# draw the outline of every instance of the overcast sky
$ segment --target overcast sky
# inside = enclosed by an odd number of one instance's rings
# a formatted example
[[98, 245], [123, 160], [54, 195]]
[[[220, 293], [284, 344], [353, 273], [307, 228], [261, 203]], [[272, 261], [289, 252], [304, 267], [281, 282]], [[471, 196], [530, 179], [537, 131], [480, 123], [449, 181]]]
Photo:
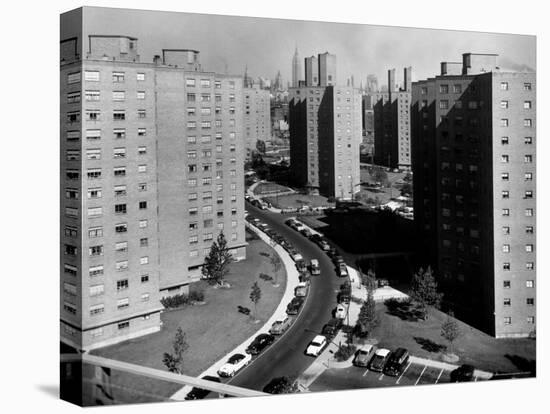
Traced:
[[[413, 66], [413, 80], [423, 79], [439, 74], [439, 61], [460, 61], [463, 52], [500, 54], [498, 62], [502, 68], [519, 69], [523, 67], [535, 68], [535, 36], [421, 29], [381, 26], [211, 15], [88, 7], [84, 7], [84, 40], [90, 34], [130, 35], [138, 38], [138, 50], [142, 62], [151, 62], [154, 55], [160, 53], [162, 48], [187, 48], [200, 50], [203, 69], [223, 73], [226, 63], [230, 74], [242, 74], [246, 64], [251, 77], [263, 76], [273, 79], [279, 69], [285, 83], [291, 80], [291, 64], [296, 44], [303, 64], [304, 57], [327, 51], [337, 56], [337, 76], [339, 84], [345, 84], [347, 78], [354, 74], [357, 86], [370, 72], [378, 76], [380, 86], [386, 83], [387, 69], [397, 68], [397, 82], [402, 83], [402, 67]], [[73, 27], [69, 23], [61, 27], [61, 39], [73, 36]], [[87, 39], [83, 42], [87, 49]]]

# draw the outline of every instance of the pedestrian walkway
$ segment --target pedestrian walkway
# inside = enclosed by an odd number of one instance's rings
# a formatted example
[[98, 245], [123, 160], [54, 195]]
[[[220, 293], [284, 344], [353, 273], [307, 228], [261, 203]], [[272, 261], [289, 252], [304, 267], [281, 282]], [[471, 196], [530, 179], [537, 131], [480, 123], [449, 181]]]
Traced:
[[[287, 277], [285, 292], [278, 306], [273, 314], [264, 325], [257, 330], [258, 331], [230, 352], [221, 358], [198, 376], [200, 378], [206, 375], [217, 376], [217, 372], [220, 367], [225, 364], [230, 356], [236, 353], [244, 354], [247, 347], [258, 334], [263, 333], [267, 333], [275, 321], [283, 319], [287, 317], [286, 310], [287, 303], [294, 297], [294, 291], [299, 282], [299, 273], [296, 268], [295, 263], [287, 252], [279, 245], [272, 240], [264, 233], [249, 223], [246, 223], [246, 226], [253, 231], [265, 242], [272, 246], [281, 259], [286, 271]], [[192, 388], [191, 386], [185, 386], [169, 397], [174, 400], [183, 400]]]

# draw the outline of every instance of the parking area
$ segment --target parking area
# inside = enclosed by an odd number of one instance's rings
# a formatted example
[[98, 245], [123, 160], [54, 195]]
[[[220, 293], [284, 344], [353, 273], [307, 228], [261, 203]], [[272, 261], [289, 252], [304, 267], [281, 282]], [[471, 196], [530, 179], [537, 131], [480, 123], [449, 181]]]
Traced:
[[[371, 388], [394, 386], [411, 386], [430, 385], [450, 382], [450, 370], [432, 367], [421, 364], [409, 362], [401, 375], [397, 377], [390, 376], [363, 368], [353, 366], [341, 369], [326, 369], [309, 387], [309, 391], [314, 392], [336, 390]], [[479, 380], [475, 376], [474, 381]]]

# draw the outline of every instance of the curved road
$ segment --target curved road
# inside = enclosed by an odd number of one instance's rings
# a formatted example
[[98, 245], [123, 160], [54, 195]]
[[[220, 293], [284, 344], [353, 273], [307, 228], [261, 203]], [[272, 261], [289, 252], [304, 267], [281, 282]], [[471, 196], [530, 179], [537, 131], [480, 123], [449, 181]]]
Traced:
[[340, 286], [345, 280], [337, 277], [333, 263], [330, 259], [319, 247], [296, 231], [283, 223], [289, 217], [256, 208], [247, 202], [246, 208], [251, 215], [258, 218], [289, 241], [302, 255], [306, 261], [316, 258], [319, 262], [321, 272], [320, 276], [312, 276], [308, 297], [292, 327], [288, 330], [270, 347], [263, 352], [247, 367], [240, 372], [228, 382], [233, 385], [261, 391], [273, 378], [283, 376], [297, 377], [315, 360], [311, 357], [306, 356], [304, 352], [307, 346], [316, 334], [321, 332], [322, 328], [332, 316], [332, 310], [337, 306], [336, 296]]

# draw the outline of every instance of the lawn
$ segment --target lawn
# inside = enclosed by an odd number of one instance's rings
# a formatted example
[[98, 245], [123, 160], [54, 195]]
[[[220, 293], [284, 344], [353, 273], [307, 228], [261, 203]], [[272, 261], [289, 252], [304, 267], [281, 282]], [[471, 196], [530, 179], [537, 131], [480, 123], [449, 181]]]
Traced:
[[[536, 358], [536, 341], [532, 339], [496, 339], [476, 329], [457, 320], [462, 335], [453, 344], [454, 351], [460, 358], [459, 364], [470, 364], [479, 369], [491, 372], [517, 372], [528, 371], [534, 366]], [[377, 308], [380, 324], [372, 331], [372, 337], [379, 341], [378, 346], [393, 349], [400, 347], [406, 347], [413, 355], [441, 361], [441, 356], [448, 344], [441, 335], [441, 326], [448, 316], [442, 312], [435, 310], [430, 311], [428, 320], [422, 321], [409, 320], [405, 315], [390, 314], [386, 305], [378, 302]]]
[[[232, 264], [227, 280], [232, 285], [230, 289], [217, 289], [207, 285], [205, 281], [197, 282], [192, 288], [205, 290], [206, 305], [188, 306], [178, 310], [166, 311], [162, 314], [163, 327], [160, 332], [94, 351], [91, 353], [105, 357], [164, 370], [162, 359], [163, 353], [171, 350], [171, 344], [177, 329], [181, 325], [190, 348], [184, 353], [183, 370], [185, 374], [196, 376], [256, 332], [270, 317], [278, 305], [284, 293], [286, 284], [286, 272], [283, 267], [276, 275], [280, 286], [274, 287], [272, 283], [258, 278], [259, 273], [274, 274], [268, 259], [259, 253], [275, 254], [273, 249], [261, 240], [248, 239], [247, 260]], [[124, 378], [115, 378], [115, 372], [111, 381], [127, 385], [138, 390], [138, 394], [130, 396], [132, 403], [151, 401], [147, 396], [140, 397], [140, 392], [167, 397], [173, 394], [180, 386], [162, 383], [141, 377], [132, 377], [130, 381]], [[251, 287], [254, 281], [258, 281], [262, 294], [261, 300], [258, 304], [256, 318], [244, 315], [237, 311], [238, 305], [246, 306], [254, 311], [254, 307], [249, 298]], [[117, 398], [124, 400], [124, 394], [120, 394]], [[260, 323], [253, 323], [257, 317]]]
[[279, 208], [300, 208], [303, 206], [315, 207], [328, 206], [333, 207], [334, 203], [328, 201], [326, 197], [319, 195], [292, 194], [276, 197], [265, 197], [264, 199], [271, 203], [274, 207]]
[[262, 196], [264, 195], [292, 191], [292, 189], [288, 187], [276, 183], [268, 182], [259, 183], [254, 189], [253, 194]]

